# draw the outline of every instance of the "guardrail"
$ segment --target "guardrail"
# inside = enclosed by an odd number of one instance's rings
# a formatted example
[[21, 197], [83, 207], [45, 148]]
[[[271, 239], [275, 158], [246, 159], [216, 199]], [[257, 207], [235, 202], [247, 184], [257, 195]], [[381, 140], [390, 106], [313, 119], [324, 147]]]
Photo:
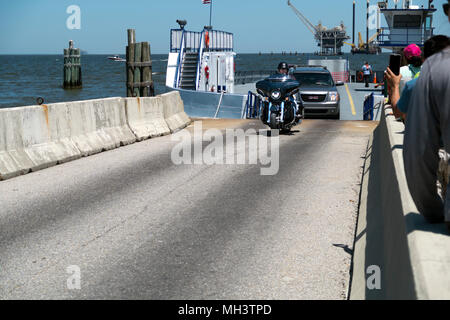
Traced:
[[425, 30], [418, 30], [418, 28], [409, 28], [405, 27], [400, 30], [391, 30], [387, 28], [381, 28], [377, 37], [377, 41], [379, 46], [392, 46], [405, 47], [411, 43], [415, 43], [420, 46], [423, 46], [424, 42], [428, 39], [433, 36], [434, 28], [432, 28]]
[[[366, 96], [364, 101], [363, 108], [363, 120], [371, 121], [374, 120], [378, 120], [380, 115], [380, 113], [383, 107], [384, 100], [384, 96], [379, 96], [378, 94], [375, 98], [375, 94], [372, 92], [371, 94]], [[373, 114], [376, 109], [378, 111], [376, 115]]]
[[262, 101], [260, 97], [254, 93], [250, 91], [248, 93], [246, 105], [245, 110], [245, 118], [249, 119], [253, 119], [258, 118], [260, 114], [261, 106]]

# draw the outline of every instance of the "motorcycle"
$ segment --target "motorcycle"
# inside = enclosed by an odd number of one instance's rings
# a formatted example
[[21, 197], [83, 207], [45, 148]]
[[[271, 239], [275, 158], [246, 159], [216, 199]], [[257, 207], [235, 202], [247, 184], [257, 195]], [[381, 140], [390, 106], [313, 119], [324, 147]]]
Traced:
[[277, 74], [256, 83], [257, 92], [264, 97], [260, 112], [260, 118], [263, 123], [268, 125], [272, 129], [278, 129], [282, 132], [289, 132], [293, 126], [299, 124], [304, 115], [304, 109], [302, 105], [298, 106], [295, 102], [295, 96], [299, 91], [300, 83], [286, 75], [281, 74]]

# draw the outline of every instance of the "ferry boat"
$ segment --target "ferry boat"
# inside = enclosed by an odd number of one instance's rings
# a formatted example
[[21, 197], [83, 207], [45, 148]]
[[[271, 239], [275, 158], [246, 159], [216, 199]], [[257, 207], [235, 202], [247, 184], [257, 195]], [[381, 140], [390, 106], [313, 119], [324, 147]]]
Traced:
[[[171, 29], [170, 49], [166, 74], [166, 87], [179, 91], [184, 103], [186, 112], [192, 117], [227, 118], [244, 118], [248, 92], [254, 89], [254, 83], [239, 85], [235, 85], [235, 69], [234, 34], [224, 31], [214, 30], [210, 27], [206, 27], [200, 32], [187, 31], [184, 27], [186, 23], [181, 23], [179, 19], [180, 29]], [[260, 75], [258, 80], [270, 74]]]

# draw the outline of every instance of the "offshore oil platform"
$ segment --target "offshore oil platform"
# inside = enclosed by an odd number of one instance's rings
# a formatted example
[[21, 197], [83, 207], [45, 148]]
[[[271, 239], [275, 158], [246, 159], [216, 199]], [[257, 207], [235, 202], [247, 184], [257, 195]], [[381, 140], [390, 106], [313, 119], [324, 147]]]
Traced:
[[[366, 33], [366, 42], [359, 31], [358, 36], [358, 43], [356, 43], [355, 34], [355, 0], [353, 3], [353, 43], [347, 43], [348, 37], [343, 21], [339, 26], [329, 29], [321, 24], [314, 25], [288, 0], [287, 4], [304, 24], [313, 35], [321, 50], [316, 54], [325, 56], [336, 55], [341, 55], [343, 45], [346, 44], [352, 46], [351, 53], [356, 54], [380, 54], [384, 48], [394, 52], [398, 52], [412, 42], [422, 47], [426, 40], [433, 36], [433, 14], [436, 10], [432, 4], [433, 0], [428, 0], [428, 7], [426, 8], [422, 5], [414, 5], [412, 0], [393, 0], [394, 7], [389, 7], [389, 0], [377, 1], [376, 20], [376, 32], [369, 38], [369, 12], [370, 0], [362, 0], [367, 2]], [[386, 19], [387, 27], [381, 27], [381, 15]]]
[[316, 54], [325, 56], [338, 55], [342, 55], [342, 48], [346, 40], [350, 39], [346, 32], [346, 27], [342, 21], [340, 25], [330, 29], [324, 26], [319, 21], [319, 25], [314, 25], [292, 4], [290, 0], [288, 0], [287, 3], [288, 5], [305, 25], [308, 29], [314, 36], [315, 40], [320, 48], [320, 51]]

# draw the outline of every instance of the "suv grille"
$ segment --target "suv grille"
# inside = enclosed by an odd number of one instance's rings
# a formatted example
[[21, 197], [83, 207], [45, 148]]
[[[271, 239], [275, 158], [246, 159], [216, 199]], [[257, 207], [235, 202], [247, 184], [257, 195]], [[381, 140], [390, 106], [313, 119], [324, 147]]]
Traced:
[[325, 94], [301, 94], [301, 99], [305, 102], [321, 102], [325, 101], [327, 95]]

